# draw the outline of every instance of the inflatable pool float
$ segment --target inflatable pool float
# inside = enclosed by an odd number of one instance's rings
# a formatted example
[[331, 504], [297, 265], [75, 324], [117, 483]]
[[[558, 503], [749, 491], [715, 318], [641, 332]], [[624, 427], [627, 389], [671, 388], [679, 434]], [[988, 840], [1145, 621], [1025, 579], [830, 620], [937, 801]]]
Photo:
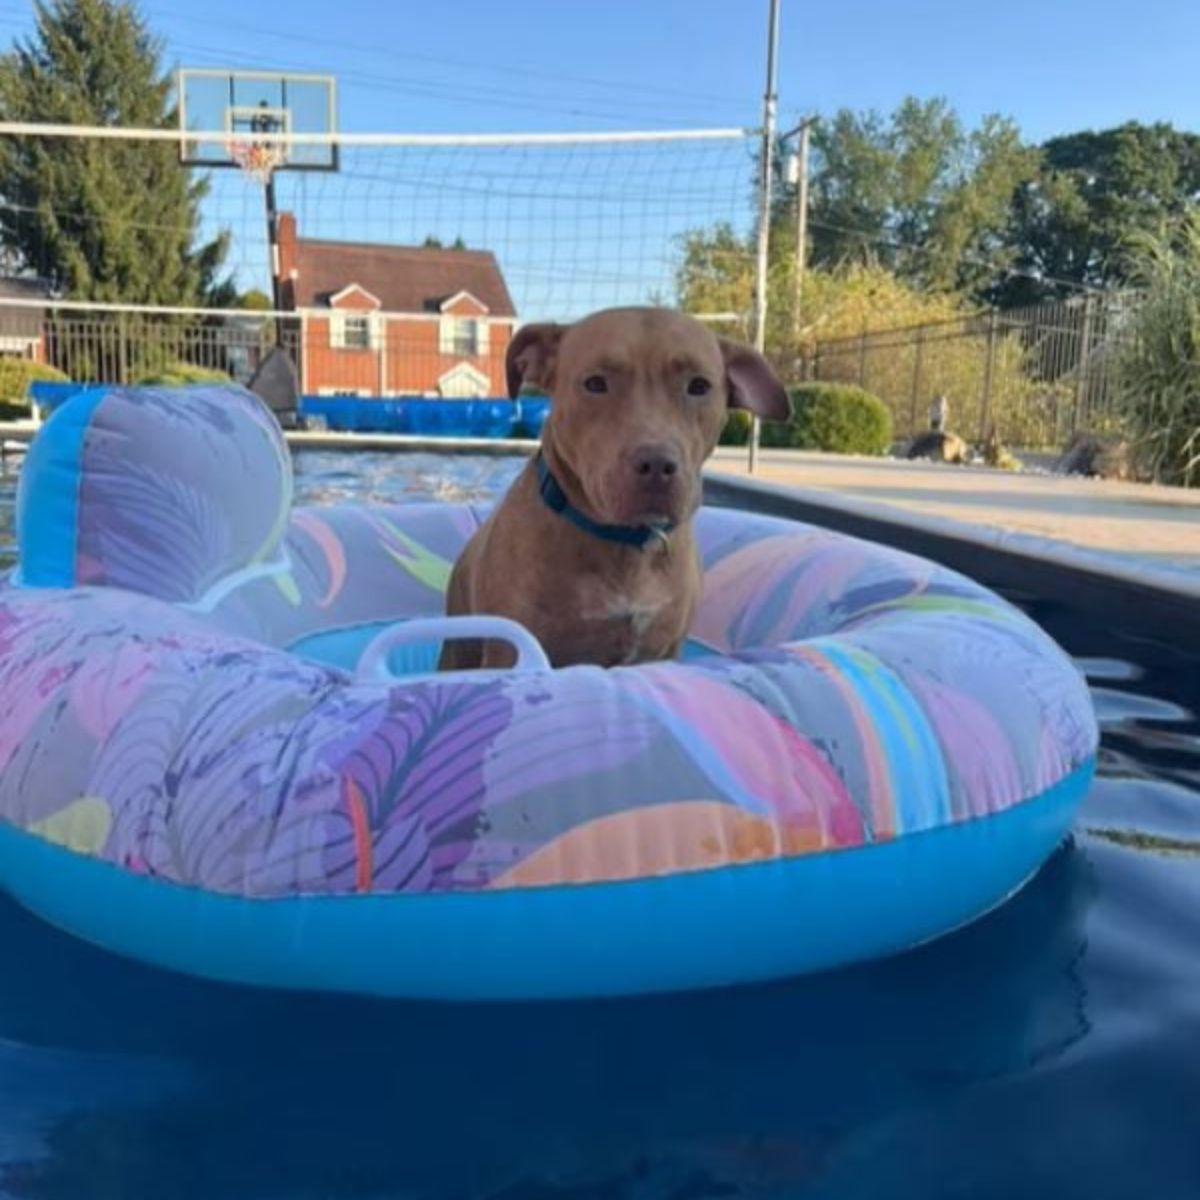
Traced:
[[115, 952], [186, 973], [255, 985], [461, 1000], [630, 994], [771, 979], [893, 953], [974, 920], [1024, 884], [1063, 839], [1093, 770], [1098, 735], [1086, 687], [1072, 663], [1031, 620], [975, 583], [919, 558], [796, 523], [719, 509], [698, 515], [706, 582], [684, 661], [616, 669], [549, 669], [535, 641], [516, 626], [487, 627], [521, 647], [513, 671], [434, 674], [440, 639], [481, 631], [439, 620], [449, 567], [484, 514], [458, 504], [293, 508], [289, 455], [274, 421], [252, 396], [237, 389], [119, 390], [83, 391], [54, 413], [29, 451], [18, 496], [19, 566], [0, 592], [0, 887], [47, 921]]

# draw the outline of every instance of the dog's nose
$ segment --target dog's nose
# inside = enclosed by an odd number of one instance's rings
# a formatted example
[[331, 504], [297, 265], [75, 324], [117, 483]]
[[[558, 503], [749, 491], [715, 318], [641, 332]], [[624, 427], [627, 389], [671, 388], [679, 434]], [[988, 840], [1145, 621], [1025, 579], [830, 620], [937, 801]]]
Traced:
[[680, 463], [678, 455], [669, 447], [660, 445], [647, 445], [638, 449], [633, 458], [634, 473], [640, 483], [650, 486], [667, 486], [680, 471]]

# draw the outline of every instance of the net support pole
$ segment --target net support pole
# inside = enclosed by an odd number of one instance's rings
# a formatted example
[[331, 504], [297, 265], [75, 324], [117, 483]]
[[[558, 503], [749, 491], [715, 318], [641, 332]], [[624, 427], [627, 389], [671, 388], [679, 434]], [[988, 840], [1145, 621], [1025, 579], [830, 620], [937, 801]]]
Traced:
[[[282, 281], [278, 229], [278, 216], [274, 172], [270, 171], [264, 183], [264, 198], [266, 217], [269, 260], [271, 280], [272, 307], [277, 312], [283, 311]], [[271, 320], [276, 345], [281, 344], [281, 331], [277, 320]]]
[[[754, 344], [761, 354], [765, 349], [768, 306], [768, 282], [772, 176], [777, 110], [777, 68], [780, 0], [770, 0], [769, 10], [766, 84], [764, 96], [762, 141], [758, 195], [758, 208], [754, 298]], [[753, 475], [757, 466], [760, 432], [760, 420], [755, 414], [752, 418], [748, 447], [748, 473]]]

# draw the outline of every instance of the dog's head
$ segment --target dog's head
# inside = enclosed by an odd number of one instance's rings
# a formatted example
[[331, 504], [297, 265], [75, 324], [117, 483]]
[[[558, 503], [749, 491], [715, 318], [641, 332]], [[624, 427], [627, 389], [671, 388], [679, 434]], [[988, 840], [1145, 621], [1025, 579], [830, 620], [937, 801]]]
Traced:
[[670, 310], [646, 307], [603, 310], [571, 325], [533, 324], [519, 330], [507, 350], [507, 378], [510, 395], [516, 397], [522, 386], [535, 387], [553, 399], [543, 435], [543, 450], [549, 466], [573, 501], [600, 522], [625, 525], [678, 524], [689, 518], [700, 504], [702, 465], [716, 445], [729, 408], [742, 408], [768, 420], [785, 420], [790, 414], [790, 399], [766, 360], [752, 348], [717, 337], [698, 321]]

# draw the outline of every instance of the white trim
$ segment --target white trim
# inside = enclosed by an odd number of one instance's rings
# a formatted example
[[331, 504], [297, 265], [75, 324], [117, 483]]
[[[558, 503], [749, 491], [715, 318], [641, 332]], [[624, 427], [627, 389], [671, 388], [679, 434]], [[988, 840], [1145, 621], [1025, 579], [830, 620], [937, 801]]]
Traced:
[[308, 83], [335, 83], [333, 75], [314, 73], [300, 73], [238, 68], [216, 68], [184, 67], [178, 69], [177, 75], [227, 79], [231, 76], [279, 81], [292, 81]]
[[[513, 316], [492, 317], [476, 316], [460, 317], [456, 314], [378, 311], [371, 314], [390, 322], [412, 322], [419, 323], [440, 322], [446, 319], [478, 320], [490, 326], [498, 325], [515, 327], [523, 323], [520, 318]], [[349, 312], [354, 310], [332, 310], [327, 308], [311, 306], [278, 315], [294, 317], [300, 312], [315, 318], [327, 319], [331, 312]], [[214, 310], [195, 310], [199, 313], [210, 315]], [[0, 300], [0, 310], [4, 306]]]
[[[85, 312], [134, 313], [161, 315], [235, 318], [248, 321], [267, 321], [307, 315], [311, 317], [327, 318], [332, 310], [325, 307], [303, 306], [287, 310], [264, 310], [215, 308], [195, 306], [164, 306], [110, 302], [96, 302], [44, 299], [29, 299], [0, 297], [0, 311], [11, 308]], [[442, 313], [381, 312], [377, 313], [392, 320], [425, 321], [438, 321], [442, 319]], [[489, 323], [517, 325], [522, 322], [515, 316], [488, 317]]]
[[349, 294], [356, 291], [375, 303], [375, 311], [382, 309], [382, 302], [372, 293], [357, 283], [352, 282], [329, 298], [329, 308], [333, 307], [337, 301]]
[[[467, 358], [483, 358], [488, 356], [490, 348], [490, 337], [488, 319], [480, 315], [465, 316], [453, 313], [442, 313], [438, 334], [438, 353], [444, 357]], [[468, 323], [474, 328], [473, 350], [460, 350], [457, 335], [457, 327]]]
[[[624, 144], [711, 141], [738, 141], [760, 136], [761, 131], [749, 128], [724, 127], [707, 129], [566, 133], [405, 134], [399, 133], [263, 133], [257, 136], [261, 142], [287, 145], [316, 145], [331, 143], [341, 146], [381, 147], [412, 147], [557, 146], [581, 144]], [[225, 143], [227, 135], [219, 131], [7, 121], [0, 123], [0, 136], [66, 138], [185, 143]]]
[[[349, 309], [329, 309], [329, 345], [331, 349], [362, 353], [374, 353], [378, 351], [378, 339], [377, 320], [375, 312]], [[352, 343], [348, 340], [347, 332], [350, 322], [354, 322], [357, 328], [359, 323], [364, 323], [366, 328], [366, 344]]]
[[463, 299], [468, 299], [475, 303], [480, 308], [480, 315], [490, 314], [490, 308], [468, 290], [462, 289], [443, 302], [439, 307], [439, 311], [451, 316], [457, 316], [461, 314], [451, 314], [447, 311], [451, 305]]
[[379, 396], [385, 398], [388, 394], [387, 383], [388, 379], [387, 368], [389, 348], [389, 337], [388, 322], [386, 318], [375, 313], [373, 330], [374, 348], [378, 356], [379, 367], [378, 372]]
[[300, 314], [300, 341], [299, 352], [301, 371], [301, 395], [309, 394], [308, 384], [309, 366], [309, 348], [308, 344], [309, 328], [309, 319], [307, 313], [302, 310]]

